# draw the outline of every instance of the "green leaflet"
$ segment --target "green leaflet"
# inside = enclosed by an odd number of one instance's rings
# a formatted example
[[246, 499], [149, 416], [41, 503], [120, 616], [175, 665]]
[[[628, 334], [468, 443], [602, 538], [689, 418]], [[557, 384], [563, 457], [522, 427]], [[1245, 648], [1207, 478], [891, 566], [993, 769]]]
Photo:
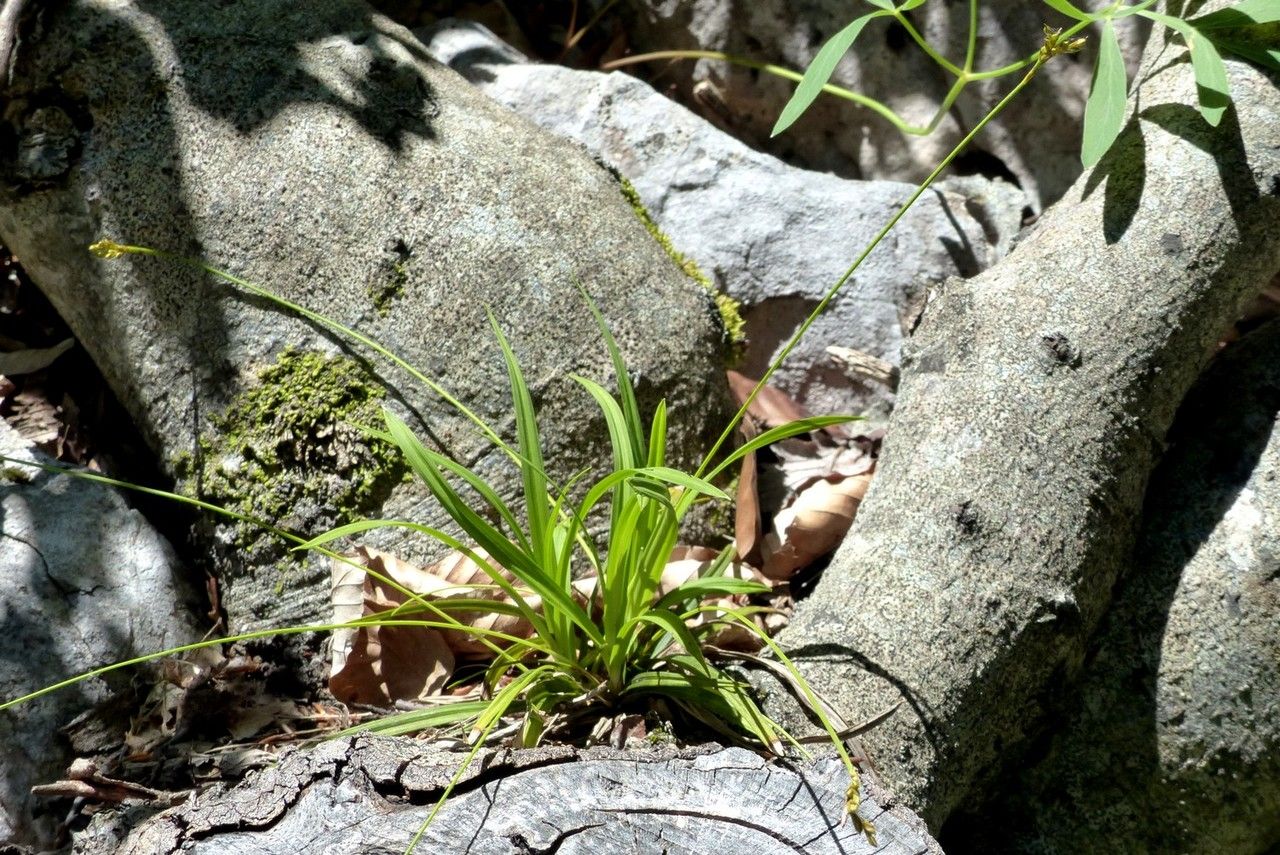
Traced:
[[795, 92], [781, 113], [771, 132], [771, 136], [777, 136], [793, 124], [809, 107], [819, 95], [824, 85], [828, 82], [841, 58], [845, 55], [866, 25], [875, 18], [894, 15], [891, 10], [867, 13], [851, 23], [833, 37], [822, 47], [809, 66]]
[[1197, 86], [1201, 114], [1209, 125], [1217, 127], [1230, 101], [1229, 87], [1225, 67], [1220, 55], [1210, 39], [1186, 21], [1160, 13], [1144, 11], [1140, 14], [1179, 32], [1183, 37], [1191, 54], [1193, 69]]
[[1091, 16], [1077, 8], [1072, 4], [1066, 0], [1044, 0], [1045, 4], [1051, 7], [1056, 11], [1067, 17], [1080, 21], [1086, 21], [1091, 20]]
[[1106, 20], [1099, 42], [1099, 53], [1089, 97], [1086, 105], [1081, 156], [1082, 165], [1087, 168], [1097, 163], [1112, 145], [1123, 127], [1126, 110], [1126, 70], [1112, 21]]
[[1237, 5], [1198, 17], [1190, 19], [1187, 23], [1200, 31], [1280, 22], [1280, 2], [1276, 0], [1243, 0]]

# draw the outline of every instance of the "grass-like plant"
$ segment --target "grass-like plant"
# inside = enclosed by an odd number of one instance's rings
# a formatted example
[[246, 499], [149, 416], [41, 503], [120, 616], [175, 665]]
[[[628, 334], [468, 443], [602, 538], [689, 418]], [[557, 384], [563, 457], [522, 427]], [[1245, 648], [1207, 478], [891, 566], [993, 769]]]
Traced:
[[[562, 486], [547, 475], [533, 400], [511, 346], [492, 313], [489, 322], [507, 368], [516, 427], [514, 446], [452, 394], [379, 343], [327, 317], [286, 300], [263, 287], [194, 260], [176, 258], [369, 347], [423, 383], [472, 422], [516, 465], [523, 488], [523, 513], [518, 514], [493, 486], [467, 467], [428, 447], [398, 415], [385, 409], [383, 429], [365, 428], [371, 436], [391, 442], [467, 539], [408, 520], [361, 520], [306, 541], [263, 522], [182, 496], [148, 490], [244, 521], [255, 522], [294, 542], [296, 550], [316, 550], [334, 559], [351, 561], [326, 545], [376, 528], [403, 527], [435, 539], [471, 558], [490, 578], [491, 586], [474, 586], [475, 595], [429, 601], [370, 568], [361, 568], [406, 596], [405, 605], [343, 624], [281, 628], [286, 633], [379, 626], [415, 626], [466, 632], [484, 642], [494, 657], [484, 673], [482, 697], [390, 716], [346, 730], [398, 734], [462, 724], [473, 747], [455, 781], [501, 722], [517, 719], [516, 745], [536, 746], [550, 730], [568, 733], [574, 723], [659, 696], [723, 735], [781, 754], [790, 736], [762, 711], [743, 680], [724, 671], [703, 653], [705, 638], [730, 622], [756, 632], [785, 665], [806, 706], [818, 715], [851, 774], [849, 812], [869, 835], [873, 827], [857, 818], [857, 772], [823, 703], [751, 617], [760, 607], [703, 604], [705, 600], [768, 592], [766, 585], [725, 574], [732, 548], [726, 548], [701, 575], [659, 595], [659, 585], [677, 540], [680, 524], [699, 498], [729, 500], [712, 481], [746, 455], [781, 439], [850, 420], [850, 416], [816, 416], [771, 429], [718, 459], [719, 442], [693, 475], [667, 466], [667, 410], [661, 401], [646, 424], [621, 353], [600, 311], [583, 291], [612, 363], [617, 395], [595, 380], [573, 376], [600, 408], [612, 450], [612, 467], [589, 484], [584, 471]], [[474, 626], [454, 616], [478, 611], [518, 616], [534, 629], [527, 638]], [[99, 669], [4, 704], [1, 709], [108, 670], [203, 646], [272, 634], [261, 632], [187, 645]], [[106, 259], [131, 254], [171, 257], [161, 251], [103, 240], [90, 249]], [[574, 567], [589, 567], [597, 580], [592, 598], [581, 599], [573, 586]], [[604, 538], [597, 543], [586, 522], [607, 503], [609, 521]], [[481, 587], [499, 589], [505, 598], [496, 600]], [[132, 487], [97, 475], [93, 480]], [[428, 818], [444, 803], [452, 783]], [[712, 620], [694, 620], [711, 611]]]

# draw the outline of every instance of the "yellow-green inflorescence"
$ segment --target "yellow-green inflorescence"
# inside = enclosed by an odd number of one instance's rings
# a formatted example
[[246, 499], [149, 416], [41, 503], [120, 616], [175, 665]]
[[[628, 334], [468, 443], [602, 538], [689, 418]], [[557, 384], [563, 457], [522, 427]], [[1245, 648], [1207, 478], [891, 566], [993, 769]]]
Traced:
[[[211, 420], [214, 430], [201, 440], [198, 455], [177, 461], [178, 475], [206, 501], [307, 536], [358, 519], [378, 507], [404, 475], [404, 467], [390, 445], [367, 435], [361, 427], [382, 427], [381, 404], [384, 392], [353, 359], [288, 349], [258, 375], [258, 382], [238, 394], [222, 414]], [[237, 524], [235, 532], [236, 546], [251, 553], [276, 547], [275, 540], [251, 524]]]
[[617, 175], [624, 197], [650, 234], [684, 273], [705, 289], [716, 303], [735, 361], [740, 356], [745, 340], [745, 323], [740, 313], [740, 302], [716, 288], [714, 284], [695, 262], [675, 248], [670, 238], [656, 224], [632, 183], [624, 177]]

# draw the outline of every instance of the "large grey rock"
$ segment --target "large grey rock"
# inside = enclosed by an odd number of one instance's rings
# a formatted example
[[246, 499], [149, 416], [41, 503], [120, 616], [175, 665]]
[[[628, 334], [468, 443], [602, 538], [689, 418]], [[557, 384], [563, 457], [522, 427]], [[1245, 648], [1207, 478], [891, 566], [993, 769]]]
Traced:
[[[413, 851], [418, 852], [529, 853], [664, 852], [688, 855], [732, 852], [879, 853], [886, 855], [937, 855], [941, 852], [918, 818], [898, 806], [881, 790], [863, 787], [862, 815], [876, 823], [880, 846], [874, 847], [842, 816], [847, 777], [839, 761], [827, 759], [801, 764], [771, 763], [741, 748], [716, 750], [714, 746], [680, 751], [665, 747], [626, 751], [550, 747], [525, 751], [486, 751], [477, 757]], [[404, 853], [465, 755], [435, 749], [417, 740], [366, 737], [331, 741], [313, 749], [294, 751], [236, 787], [209, 791], [130, 830], [127, 818], [101, 817], [76, 843], [81, 855], [194, 853]]]
[[[748, 341], [744, 372], [758, 377], [810, 311], [914, 189], [896, 182], [858, 182], [795, 168], [752, 149], [632, 77], [518, 62], [520, 56], [481, 26], [461, 21], [443, 21], [419, 32], [428, 49], [498, 101], [555, 132], [575, 140], [630, 181], [658, 227], [726, 293], [742, 303]], [[961, 193], [933, 192], [919, 201], [817, 321], [776, 377], [775, 381], [817, 412], [864, 412], [883, 418], [893, 403], [889, 390], [851, 384], [824, 353], [827, 345], [851, 347], [896, 362], [914, 309], [926, 289], [952, 275], [972, 275], [990, 265], [1020, 227], [1021, 195], [1010, 185], [975, 179]]]
[[[662, 71], [663, 82], [676, 82], [686, 102], [707, 104], [704, 113], [758, 147], [817, 169], [828, 169], [853, 177], [915, 181], [928, 174], [939, 161], [1016, 82], [1016, 75], [970, 85], [929, 136], [908, 136], [868, 109], [834, 97], [822, 97], [790, 132], [769, 141], [769, 132], [796, 84], [768, 74], [718, 61], [677, 62]], [[697, 49], [719, 51], [804, 70], [826, 40], [873, 7], [832, 0], [796, 3], [779, 0], [644, 0], [623, 5], [629, 17], [628, 34], [634, 51]], [[1037, 210], [1060, 197], [1080, 172], [1079, 143], [1082, 112], [1090, 87], [1096, 38], [1092, 38], [1083, 53], [1046, 70], [979, 138], [967, 161], [971, 169], [1005, 168], [1026, 190], [1027, 203]], [[915, 125], [927, 124], [955, 80], [936, 66], [899, 26], [876, 20], [863, 31], [851, 53], [838, 66], [831, 82], [877, 98]], [[1040, 47], [1045, 22], [1058, 26], [1071, 23], [1041, 3], [1021, 0], [986, 0], [980, 3], [976, 70], [995, 69], [1025, 58]], [[909, 13], [919, 31], [941, 54], [958, 63], [965, 55], [970, 3], [933, 1]], [[1117, 27], [1123, 52], [1135, 62], [1150, 28], [1143, 20], [1131, 17]]]
[[1280, 95], [1272, 79], [1248, 64], [1226, 60], [1235, 104], [1219, 128], [1209, 128], [1193, 106], [1197, 89], [1190, 66], [1163, 35], [1147, 47], [1142, 86], [1130, 104], [1142, 106], [1109, 155], [1036, 223], [1004, 260], [972, 280], [952, 280], [933, 294], [904, 358], [899, 398], [873, 484], [848, 535], [780, 641], [849, 719], [867, 718], [899, 699], [905, 703], [865, 740], [886, 780], [936, 829], [958, 807], [981, 800], [1008, 764], [1017, 764], [1054, 719], [1053, 699], [1083, 674], [1087, 649], [1136, 540], [1145, 489], [1176, 410], [1225, 331], [1279, 270], [1280, 150], [1275, 145]]
[[[403, 515], [429, 525], [443, 523], [438, 507], [399, 482], [403, 472], [354, 425], [377, 421], [379, 400], [390, 402], [451, 455], [476, 465], [511, 500], [520, 482], [474, 427], [403, 374], [380, 363], [330, 357], [346, 345], [317, 327], [182, 266], [139, 257], [104, 262], [85, 251], [100, 236], [201, 257], [370, 334], [442, 383], [500, 430], [514, 433], [505, 370], [484, 314], [487, 306], [511, 338], [544, 419], [548, 454], [556, 476], [603, 461], [599, 410], [569, 376], [573, 371], [608, 381], [607, 355], [577, 288], [590, 290], [613, 326], [650, 406], [664, 394], [672, 408], [671, 445], [676, 462], [692, 459], [725, 413], [722, 330], [707, 293], [678, 270], [630, 209], [613, 177], [574, 147], [509, 113], [428, 57], [414, 37], [356, 0], [211, 4], [197, 0], [81, 0], [51, 7], [20, 49], [11, 90], [0, 234], [74, 330], [168, 468], [204, 497], [307, 533], [365, 514]], [[223, 533], [222, 601], [234, 630], [323, 617], [330, 574], [320, 561], [282, 577], [283, 553], [245, 528]], [[435, 547], [402, 544], [386, 533], [376, 543], [420, 559]]]
[[1120, 587], [1080, 688], [1058, 699], [1069, 721], [1056, 738], [1046, 741], [1046, 760], [1011, 777], [1002, 799], [958, 824], [954, 839], [987, 852], [994, 848], [983, 829], [995, 820], [1008, 830], [998, 846], [1022, 852], [1088, 851], [1097, 840], [1130, 840], [1132, 852], [1273, 852], [1280, 839], [1280, 511], [1280, 322], [1272, 322], [1236, 347], [1206, 374], [1179, 413], [1171, 449], [1151, 482], [1135, 564]]
[[[106, 486], [5, 463], [0, 492], [0, 701], [7, 701], [90, 669], [198, 639], [193, 595], [170, 546], [118, 492]], [[110, 693], [110, 683], [96, 679], [0, 712], [0, 842], [49, 843], [62, 817], [52, 815], [29, 791], [32, 785], [57, 780], [71, 758], [55, 730]], [[1, 420], [0, 453], [10, 457], [49, 463]], [[124, 673], [113, 675], [114, 683], [130, 678]]]

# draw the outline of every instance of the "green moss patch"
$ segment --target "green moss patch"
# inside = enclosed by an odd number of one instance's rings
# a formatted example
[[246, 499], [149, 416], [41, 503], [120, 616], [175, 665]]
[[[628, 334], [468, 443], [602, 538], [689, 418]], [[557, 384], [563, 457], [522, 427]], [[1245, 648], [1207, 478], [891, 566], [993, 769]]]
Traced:
[[380, 317], [386, 317], [389, 313], [393, 302], [403, 296], [408, 279], [407, 265], [402, 260], [392, 263], [390, 271], [385, 279], [370, 283], [367, 292], [369, 298]]
[[717, 307], [728, 339], [736, 357], [745, 342], [745, 323], [740, 313], [741, 303], [719, 290], [695, 262], [675, 248], [669, 236], [662, 231], [653, 219], [634, 186], [627, 178], [617, 175], [624, 198], [651, 235], [684, 273], [704, 288], [712, 297]]
[[[304, 535], [312, 535], [360, 518], [381, 505], [405, 471], [391, 445], [367, 436], [358, 426], [381, 427], [381, 402], [385, 393], [354, 360], [289, 349], [259, 375], [258, 382], [238, 395], [224, 413], [213, 420], [214, 431], [200, 441], [199, 454], [177, 464], [188, 471], [178, 473], [198, 490], [201, 499]], [[278, 539], [249, 524], [235, 525], [235, 544], [255, 562], [284, 552]]]

